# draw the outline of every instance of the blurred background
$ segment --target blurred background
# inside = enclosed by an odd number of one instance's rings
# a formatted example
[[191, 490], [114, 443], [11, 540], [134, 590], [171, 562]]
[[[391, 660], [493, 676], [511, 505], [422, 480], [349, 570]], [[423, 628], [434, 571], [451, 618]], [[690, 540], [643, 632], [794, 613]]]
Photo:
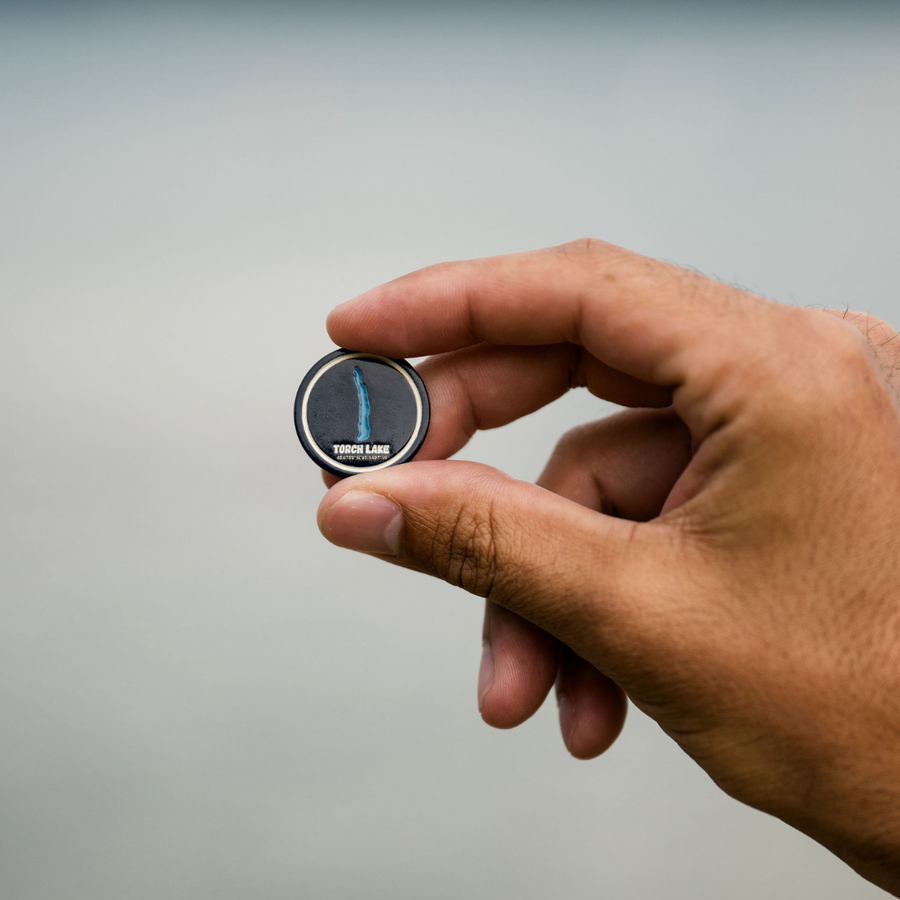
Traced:
[[[311, 3], [31, 4], [0, 4], [0, 897], [16, 900], [156, 898], [489, 898], [869, 898], [883, 895], [802, 835], [725, 797], [650, 721], [632, 709], [622, 737], [607, 755], [587, 764], [569, 759], [558, 734], [554, 702], [512, 733], [482, 725], [475, 699], [483, 602], [442, 584], [335, 549], [319, 537], [313, 516], [324, 487], [293, 434], [292, 397], [306, 368], [331, 349], [323, 319], [333, 304], [429, 262], [527, 249], [591, 234], [791, 303], [852, 306], [900, 323], [896, 273], [900, 224], [900, 11], [897, 4]], [[612, 410], [581, 391], [510, 427], [478, 436], [462, 454], [532, 480], [564, 429]]]

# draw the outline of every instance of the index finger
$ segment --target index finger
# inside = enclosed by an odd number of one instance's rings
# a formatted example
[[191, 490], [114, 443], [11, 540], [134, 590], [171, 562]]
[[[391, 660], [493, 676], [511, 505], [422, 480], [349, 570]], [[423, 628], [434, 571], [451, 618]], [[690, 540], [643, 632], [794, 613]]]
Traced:
[[699, 345], [719, 356], [732, 353], [736, 335], [735, 322], [750, 305], [772, 303], [678, 267], [636, 254], [607, 243], [586, 240], [538, 251], [430, 266], [374, 289], [335, 308], [326, 321], [330, 336], [337, 344], [398, 357], [426, 355], [454, 350], [480, 342], [533, 345], [567, 342], [581, 345], [608, 366], [642, 380], [661, 385], [677, 385], [687, 381]]

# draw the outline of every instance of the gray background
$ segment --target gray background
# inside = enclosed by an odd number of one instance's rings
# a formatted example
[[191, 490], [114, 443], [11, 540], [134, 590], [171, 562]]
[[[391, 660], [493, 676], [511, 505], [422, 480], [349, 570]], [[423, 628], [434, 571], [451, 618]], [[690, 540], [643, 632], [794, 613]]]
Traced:
[[[518, 731], [496, 732], [480, 723], [474, 698], [482, 602], [444, 585], [334, 549], [318, 536], [313, 514], [324, 489], [291, 430], [293, 391], [309, 364], [331, 349], [322, 321], [334, 303], [431, 261], [525, 249], [590, 234], [688, 265], [788, 302], [855, 306], [900, 321], [896, 282], [900, 188], [900, 19], [896, 7], [784, 5], [354, 4], [0, 6], [0, 455], [0, 896], [14, 900], [58, 898], [539, 898], [589, 895], [620, 898], [864, 898], [882, 896], [811, 841], [725, 797], [652, 723], [632, 710], [622, 738], [607, 756], [586, 764], [566, 757], [550, 704]], [[557, 433], [609, 409], [580, 393], [511, 427], [476, 438], [464, 454], [528, 479], [536, 477]]]

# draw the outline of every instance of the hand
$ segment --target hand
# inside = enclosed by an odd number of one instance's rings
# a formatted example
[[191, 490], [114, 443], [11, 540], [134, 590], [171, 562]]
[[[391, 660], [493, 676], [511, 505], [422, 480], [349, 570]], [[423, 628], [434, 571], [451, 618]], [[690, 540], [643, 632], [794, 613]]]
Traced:
[[[479, 704], [486, 722], [513, 727], [535, 712], [556, 678], [564, 739], [574, 755], [589, 758], [609, 746], [623, 725], [626, 696], [654, 719], [732, 796], [780, 817], [820, 841], [878, 885], [900, 892], [900, 411], [897, 386], [900, 350], [896, 332], [869, 316], [788, 307], [600, 242], [582, 241], [549, 250], [431, 267], [366, 293], [331, 312], [328, 331], [337, 344], [398, 357], [437, 354], [419, 368], [433, 400], [432, 429], [416, 463], [345, 480], [331, 489], [320, 507], [319, 526], [329, 540], [444, 579], [488, 598]], [[447, 460], [477, 429], [501, 426], [544, 405], [576, 385], [632, 409], [564, 436], [537, 485], [519, 482], [485, 466]]]

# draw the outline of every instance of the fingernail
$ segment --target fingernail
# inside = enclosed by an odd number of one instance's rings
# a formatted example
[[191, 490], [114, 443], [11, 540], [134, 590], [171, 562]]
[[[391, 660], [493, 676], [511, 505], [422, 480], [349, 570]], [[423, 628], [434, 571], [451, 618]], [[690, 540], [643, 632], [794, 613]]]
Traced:
[[568, 694], [560, 693], [557, 697], [559, 712], [559, 721], [561, 733], [565, 744], [567, 748], [571, 748], [571, 740], [573, 736], [576, 722], [574, 704]]
[[479, 713], [482, 709], [485, 697], [492, 687], [494, 675], [494, 664], [491, 646], [489, 642], [485, 642], [483, 646], [483, 651], [479, 670], [478, 683], [478, 703]]
[[399, 548], [399, 534], [402, 522], [402, 511], [399, 505], [384, 495], [357, 490], [350, 490], [329, 509], [321, 525], [321, 530], [327, 539], [338, 546], [362, 552], [396, 556]]

